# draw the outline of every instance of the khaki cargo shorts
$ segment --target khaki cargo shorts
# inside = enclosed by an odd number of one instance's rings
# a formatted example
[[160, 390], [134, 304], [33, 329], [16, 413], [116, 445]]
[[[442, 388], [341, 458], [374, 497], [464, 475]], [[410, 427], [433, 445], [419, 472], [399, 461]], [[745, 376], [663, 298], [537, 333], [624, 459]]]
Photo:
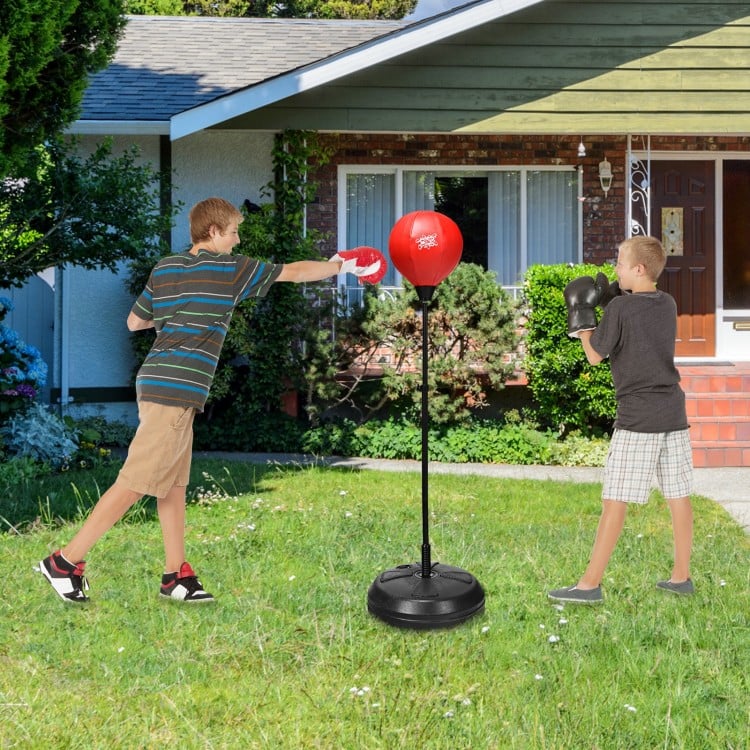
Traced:
[[160, 498], [165, 496], [173, 486], [188, 486], [192, 455], [194, 408], [168, 406], [150, 402], [138, 402], [139, 425], [128, 450], [128, 455], [116, 481], [129, 489], [144, 495], [150, 495]]

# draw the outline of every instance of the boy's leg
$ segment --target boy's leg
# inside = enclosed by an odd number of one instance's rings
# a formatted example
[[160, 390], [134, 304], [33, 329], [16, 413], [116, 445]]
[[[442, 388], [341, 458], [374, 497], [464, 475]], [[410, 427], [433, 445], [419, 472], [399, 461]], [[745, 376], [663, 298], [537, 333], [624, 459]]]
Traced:
[[692, 507], [689, 497], [680, 498], [667, 500], [669, 506], [672, 519], [674, 546], [674, 562], [670, 582], [679, 583], [686, 581], [690, 578], [690, 564], [693, 534], [693, 516]]
[[185, 551], [185, 519], [186, 487], [174, 485], [164, 497], [157, 499], [157, 508], [163, 537], [165, 556], [165, 572], [177, 572], [186, 558]]
[[128, 489], [122, 485], [115, 483], [103, 494], [79, 530], [73, 538], [61, 551], [67, 560], [74, 563], [83, 561], [91, 548], [142, 496], [139, 492]]
[[204, 590], [203, 586], [190, 565], [185, 560], [185, 514], [186, 486], [182, 484], [175, 484], [164, 497], [157, 499], [157, 506], [163, 537], [165, 553], [165, 569], [160, 590], [160, 596], [170, 600], [188, 603], [209, 603], [214, 601], [214, 596]]
[[597, 588], [601, 583], [607, 565], [621, 533], [626, 515], [627, 509], [627, 503], [618, 501], [605, 499], [602, 502], [602, 511], [589, 563], [583, 575], [577, 584], [576, 589], [587, 590]]

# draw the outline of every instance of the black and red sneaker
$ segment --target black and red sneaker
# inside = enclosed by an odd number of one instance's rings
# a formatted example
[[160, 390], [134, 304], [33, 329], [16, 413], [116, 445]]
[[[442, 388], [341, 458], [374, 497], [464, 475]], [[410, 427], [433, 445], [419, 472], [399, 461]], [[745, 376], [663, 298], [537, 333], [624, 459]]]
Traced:
[[59, 550], [39, 562], [40, 571], [49, 582], [55, 591], [65, 602], [80, 603], [85, 603], [89, 601], [89, 597], [83, 592], [90, 588], [84, 574], [86, 562], [70, 563]]
[[205, 591], [189, 563], [183, 562], [178, 572], [166, 573], [162, 576], [160, 596], [172, 600], [190, 603], [200, 603], [213, 602], [214, 598], [211, 594]]

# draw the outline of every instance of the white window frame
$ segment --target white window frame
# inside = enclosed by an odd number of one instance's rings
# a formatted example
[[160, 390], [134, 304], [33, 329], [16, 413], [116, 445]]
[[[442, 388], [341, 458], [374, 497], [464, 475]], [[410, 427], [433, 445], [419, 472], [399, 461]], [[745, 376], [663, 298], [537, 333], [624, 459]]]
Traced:
[[[494, 172], [516, 172], [520, 174], [520, 261], [523, 272], [528, 268], [527, 205], [527, 176], [529, 172], [552, 171], [577, 172], [577, 263], [583, 262], [583, 178], [582, 169], [574, 165], [444, 165], [438, 164], [394, 165], [342, 164], [337, 167], [337, 222], [338, 250], [346, 249], [344, 242], [347, 235], [347, 176], [353, 174], [394, 175], [395, 223], [403, 214], [403, 176], [405, 172], [432, 172], [440, 174], [452, 173], [470, 175], [486, 174]], [[519, 294], [521, 286], [516, 285], [502, 285], [504, 289], [515, 295]], [[346, 288], [346, 275], [339, 275], [338, 284], [340, 288]], [[396, 268], [396, 284], [402, 284], [402, 277]], [[387, 289], [401, 289], [401, 285]]]

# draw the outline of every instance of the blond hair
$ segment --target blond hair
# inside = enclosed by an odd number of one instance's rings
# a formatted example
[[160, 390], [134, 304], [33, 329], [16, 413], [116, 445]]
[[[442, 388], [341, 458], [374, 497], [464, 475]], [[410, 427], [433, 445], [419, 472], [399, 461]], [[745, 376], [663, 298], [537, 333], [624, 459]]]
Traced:
[[643, 265], [649, 279], [655, 282], [662, 272], [666, 264], [667, 256], [662, 244], [657, 238], [649, 236], [635, 236], [622, 242], [619, 247], [619, 252], [627, 251], [629, 262], [633, 265]]
[[238, 209], [226, 200], [216, 197], [212, 197], [196, 203], [189, 211], [189, 220], [191, 240], [193, 244], [210, 239], [210, 226], [215, 226], [223, 234], [232, 222], [242, 223], [244, 217]]

